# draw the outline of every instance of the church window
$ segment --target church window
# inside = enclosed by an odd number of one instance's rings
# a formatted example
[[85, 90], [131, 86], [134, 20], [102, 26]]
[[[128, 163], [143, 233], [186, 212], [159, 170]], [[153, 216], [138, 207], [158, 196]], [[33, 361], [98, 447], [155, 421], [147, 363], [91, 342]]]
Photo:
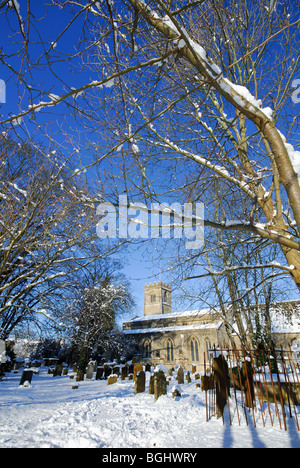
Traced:
[[148, 338], [148, 340], [146, 340], [144, 344], [144, 348], [143, 357], [146, 358], [150, 358], [151, 356], [151, 342]]
[[199, 360], [199, 348], [198, 341], [197, 339], [193, 337], [190, 342], [191, 360], [193, 362], [198, 362]]
[[174, 344], [172, 339], [168, 338], [166, 344], [167, 358], [167, 362], [173, 362], [174, 360]]
[[157, 295], [153, 294], [151, 296], [151, 303], [155, 303], [156, 301], [156, 296]]

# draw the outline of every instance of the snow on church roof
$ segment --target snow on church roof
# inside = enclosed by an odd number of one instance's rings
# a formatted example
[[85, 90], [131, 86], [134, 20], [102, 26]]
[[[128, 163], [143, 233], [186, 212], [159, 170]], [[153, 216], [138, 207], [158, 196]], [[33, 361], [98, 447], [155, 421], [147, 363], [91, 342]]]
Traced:
[[[221, 321], [218, 322], [206, 323], [200, 324], [196, 324], [177, 326], [169, 326], [150, 328], [143, 328], [137, 329], [123, 330], [124, 335], [125, 334], [138, 334], [159, 333], [163, 333], [175, 331], [197, 330], [210, 329], [214, 328], [215, 329], [219, 329], [219, 327], [224, 323]], [[171, 315], [173, 314], [169, 314], [167, 315]]]
[[203, 309], [190, 310], [179, 312], [174, 312], [166, 314], [161, 314], [146, 316], [140, 316], [132, 318], [128, 323], [143, 321], [159, 320], [166, 319], [174, 318], [191, 317], [196, 317], [202, 315], [212, 314], [212, 309], [208, 308]]
[[[292, 301], [285, 301], [273, 304], [272, 304], [270, 309], [271, 327], [272, 333], [300, 333], [300, 300], [294, 300]], [[208, 315], [212, 315], [219, 312], [217, 308], [203, 308], [205, 309], [188, 310], [180, 312], [175, 312], [167, 314], [160, 314], [156, 315], [135, 317], [125, 323], [128, 324], [137, 325], [138, 322], [155, 321], [183, 318], [187, 317], [196, 319], [198, 317]], [[122, 330], [127, 334], [132, 333], [136, 334], [141, 333], [148, 333], [185, 330], [191, 329], [190, 330], [210, 328], [219, 328], [223, 321], [218, 322], [202, 323], [188, 325], [166, 326]], [[264, 306], [262, 303], [260, 313], [262, 318], [264, 315]]]

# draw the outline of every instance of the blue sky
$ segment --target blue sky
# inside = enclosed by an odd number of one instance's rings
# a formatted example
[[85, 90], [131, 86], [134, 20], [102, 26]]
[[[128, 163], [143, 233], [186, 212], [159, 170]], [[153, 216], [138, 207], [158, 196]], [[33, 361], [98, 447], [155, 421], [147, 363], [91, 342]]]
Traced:
[[[59, 14], [59, 8], [51, 8], [41, 7], [42, 3], [38, 0], [32, 0], [31, 5], [44, 44], [50, 48], [52, 43], [57, 43], [53, 52], [62, 53], [65, 59], [54, 64], [51, 74], [46, 64], [37, 30], [31, 29], [32, 39], [37, 43], [30, 51], [31, 59], [40, 57], [40, 64], [34, 75], [32, 84], [33, 102], [36, 103], [41, 97], [34, 91], [34, 87], [60, 96], [74, 87], [80, 86], [99, 78], [90, 70], [80, 71], [80, 60], [78, 60], [78, 73], [71, 72], [68, 56], [73, 53], [73, 44], [78, 42], [82, 24], [82, 19], [76, 20], [63, 36], [57, 40], [59, 34], [74, 16], [68, 13]], [[172, 279], [172, 275], [165, 272], [170, 257], [170, 253], [175, 246], [172, 240], [168, 244], [168, 250], [161, 254], [161, 258], [157, 260], [158, 252], [152, 243], [144, 244], [139, 248], [131, 248], [122, 259], [125, 265], [124, 273], [131, 283], [137, 305], [135, 313], [143, 314], [144, 287], [145, 283], [161, 280], [169, 283]], [[68, 124], [68, 109], [64, 104], [60, 104], [51, 111], [41, 111], [35, 114], [36, 122], [31, 122], [27, 117], [20, 127], [15, 127], [11, 132], [16, 131], [23, 139], [29, 135], [34, 135], [49, 145], [49, 140], [45, 138], [43, 132], [46, 124], [56, 132], [61, 123]], [[15, 77], [10, 68], [0, 65], [0, 78], [6, 82], [6, 103], [1, 105], [0, 113], [5, 116], [17, 114], [20, 109], [25, 109], [30, 104], [28, 90], [24, 95], [22, 86], [18, 87]], [[0, 19], [1, 23], [0, 36], [1, 43], [6, 49], [9, 31], [3, 15]], [[64, 141], [62, 134], [56, 133], [55, 138], [70, 151], [72, 147]], [[26, 4], [25, 0], [19, 0], [21, 16], [26, 17]], [[19, 58], [12, 55], [9, 60], [9, 65], [17, 69]], [[9, 53], [14, 54], [19, 49], [20, 44], [10, 45]], [[83, 161], [89, 161], [89, 152], [82, 152]], [[10, 13], [8, 17], [13, 26], [17, 24]], [[89, 177], [93, 179], [94, 175], [92, 169], [89, 173]], [[37, 127], [36, 123], [40, 123], [41, 129]], [[29, 72], [23, 77], [28, 79]], [[293, 110], [297, 112], [299, 105]], [[63, 77], [63, 82], [57, 77]], [[155, 262], [151, 263], [152, 258]], [[45, 100], [48, 100], [45, 94]]]

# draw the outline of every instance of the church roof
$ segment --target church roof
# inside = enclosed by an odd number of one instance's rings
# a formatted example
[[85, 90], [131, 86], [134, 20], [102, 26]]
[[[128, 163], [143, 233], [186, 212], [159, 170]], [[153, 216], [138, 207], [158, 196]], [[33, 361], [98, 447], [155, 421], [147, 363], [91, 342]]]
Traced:
[[[155, 333], [173, 331], [198, 330], [208, 328], [218, 329], [223, 323], [218, 313], [218, 308], [206, 308], [202, 309], [188, 310], [180, 312], [174, 312], [167, 314], [160, 314], [156, 315], [135, 317], [123, 324], [123, 332], [126, 334], [136, 334]], [[271, 325], [272, 333], [300, 333], [300, 300], [275, 303], [270, 306]], [[259, 307], [261, 319], [264, 319], [265, 304], [261, 304]], [[255, 309], [255, 306], [250, 307]]]
[[200, 330], [209, 329], [219, 329], [223, 322], [219, 321], [217, 322], [205, 323], [200, 324], [196, 324], [173, 326], [152, 327], [148, 328], [143, 328], [123, 330], [123, 334], [142, 334], [163, 333], [175, 331]]
[[128, 323], [144, 321], [159, 320], [165, 320], [175, 318], [175, 319], [179, 318], [190, 317], [197, 317], [212, 314], [213, 309], [209, 308], [204, 308], [206, 309], [200, 309], [190, 310], [179, 312], [174, 312], [166, 314], [161, 314], [146, 316], [140, 316], [132, 318]]

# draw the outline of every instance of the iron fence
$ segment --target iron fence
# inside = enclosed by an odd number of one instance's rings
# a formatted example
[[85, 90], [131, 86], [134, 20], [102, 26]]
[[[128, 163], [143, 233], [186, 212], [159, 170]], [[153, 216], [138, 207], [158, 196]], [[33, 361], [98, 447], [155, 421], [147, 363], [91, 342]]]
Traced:
[[287, 430], [287, 417], [294, 418], [299, 432], [300, 430], [299, 422], [300, 416], [300, 385], [299, 380], [300, 376], [299, 361], [294, 359], [293, 350], [289, 349], [278, 348], [274, 349], [254, 349], [248, 348], [232, 349], [219, 347], [208, 350], [208, 355], [204, 354], [204, 374], [202, 378], [202, 388], [205, 392], [206, 410], [206, 420], [209, 421], [213, 416], [222, 417], [224, 423], [224, 411], [226, 407], [230, 424], [236, 419], [239, 425], [245, 422], [248, 426], [250, 414], [255, 428], [259, 419], [264, 427], [268, 424], [279, 424], [280, 428]]

